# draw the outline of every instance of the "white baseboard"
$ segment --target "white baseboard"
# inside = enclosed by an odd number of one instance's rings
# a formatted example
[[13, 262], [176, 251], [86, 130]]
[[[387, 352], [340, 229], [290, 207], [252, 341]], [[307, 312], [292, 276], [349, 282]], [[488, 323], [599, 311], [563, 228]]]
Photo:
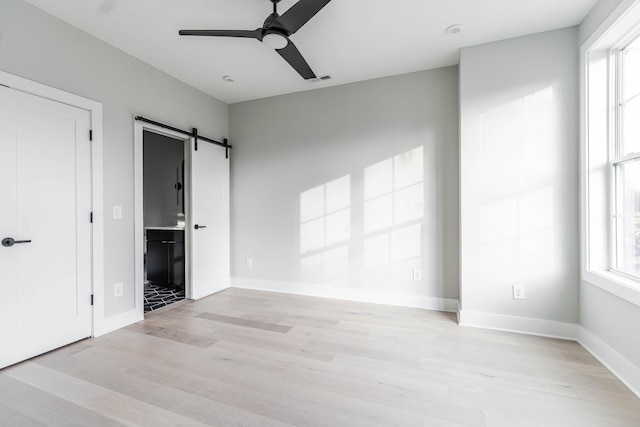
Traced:
[[598, 337], [583, 327], [578, 326], [577, 331], [578, 332], [577, 341], [595, 357], [635, 394], [640, 398], [640, 367], [633, 364], [619, 353]]
[[190, 299], [197, 300], [213, 295], [222, 291], [229, 288], [231, 286], [227, 283], [220, 286], [213, 287], [209, 289], [207, 289], [201, 294], [193, 294]]
[[328, 298], [361, 302], [381, 304], [450, 312], [456, 312], [458, 307], [458, 299], [420, 296], [401, 294], [378, 292], [368, 290], [344, 288], [335, 286], [289, 282], [237, 277], [232, 279], [232, 287], [238, 288], [258, 290]]
[[459, 324], [463, 326], [473, 327], [533, 335], [577, 341], [577, 329], [578, 325], [571, 323], [520, 317], [511, 316], [489, 313], [476, 312], [465, 310], [460, 310], [458, 314]]
[[99, 329], [94, 330], [94, 338], [122, 328], [142, 320], [144, 319], [144, 313], [140, 310], [136, 309], [118, 315], [106, 318], [102, 321]]

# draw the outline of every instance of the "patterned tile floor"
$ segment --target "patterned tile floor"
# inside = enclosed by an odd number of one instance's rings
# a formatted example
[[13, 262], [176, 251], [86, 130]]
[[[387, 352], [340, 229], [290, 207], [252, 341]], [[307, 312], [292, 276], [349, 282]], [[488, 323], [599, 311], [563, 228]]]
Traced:
[[144, 311], [145, 313], [164, 307], [173, 303], [185, 299], [185, 292], [158, 286], [148, 282], [144, 286]]

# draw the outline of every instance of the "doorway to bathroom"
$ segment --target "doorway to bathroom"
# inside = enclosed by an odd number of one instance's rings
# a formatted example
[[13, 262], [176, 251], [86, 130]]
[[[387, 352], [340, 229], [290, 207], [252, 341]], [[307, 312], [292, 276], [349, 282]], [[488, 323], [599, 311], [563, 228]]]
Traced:
[[180, 301], [185, 299], [186, 281], [185, 218], [186, 213], [185, 150], [185, 141], [146, 130], [143, 133], [143, 215], [145, 248], [144, 263], [144, 314]]
[[[197, 300], [230, 287], [230, 237], [229, 162], [231, 147], [225, 138], [222, 143], [199, 135], [196, 128], [189, 132], [139, 116], [134, 116], [134, 149], [135, 215], [134, 225], [135, 245], [135, 280], [136, 310], [141, 319], [144, 314], [144, 283], [157, 281], [161, 282], [162, 291], [175, 292], [185, 291], [178, 298]], [[145, 169], [153, 168], [149, 163], [161, 163], [153, 153], [160, 146], [171, 152], [161, 179], [145, 173]], [[154, 180], [162, 184], [162, 188], [147, 187], [145, 192], [145, 185]], [[173, 295], [158, 296], [162, 299], [171, 300]], [[150, 195], [161, 199], [153, 201], [147, 200]], [[145, 141], [151, 141], [145, 150]], [[182, 158], [178, 153], [182, 146]]]

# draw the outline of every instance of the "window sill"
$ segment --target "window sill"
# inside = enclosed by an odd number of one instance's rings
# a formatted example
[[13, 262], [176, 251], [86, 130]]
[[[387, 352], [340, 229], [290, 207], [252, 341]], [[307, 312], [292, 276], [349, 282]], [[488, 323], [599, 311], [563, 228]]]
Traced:
[[609, 271], [583, 271], [582, 279], [587, 282], [617, 296], [637, 306], [640, 306], [640, 282], [631, 278]]

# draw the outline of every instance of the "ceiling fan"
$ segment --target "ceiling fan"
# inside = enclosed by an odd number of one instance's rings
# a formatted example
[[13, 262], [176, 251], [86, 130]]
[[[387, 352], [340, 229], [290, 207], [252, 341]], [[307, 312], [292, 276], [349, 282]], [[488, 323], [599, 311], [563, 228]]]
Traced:
[[263, 42], [277, 51], [283, 59], [289, 63], [305, 80], [317, 78], [317, 77], [295, 45], [289, 38], [303, 26], [324, 7], [332, 0], [300, 0], [282, 15], [277, 13], [277, 5], [281, 0], [270, 0], [273, 4], [273, 13], [266, 18], [262, 27], [255, 30], [180, 30], [179, 34], [185, 36], [204, 36], [250, 38]]

